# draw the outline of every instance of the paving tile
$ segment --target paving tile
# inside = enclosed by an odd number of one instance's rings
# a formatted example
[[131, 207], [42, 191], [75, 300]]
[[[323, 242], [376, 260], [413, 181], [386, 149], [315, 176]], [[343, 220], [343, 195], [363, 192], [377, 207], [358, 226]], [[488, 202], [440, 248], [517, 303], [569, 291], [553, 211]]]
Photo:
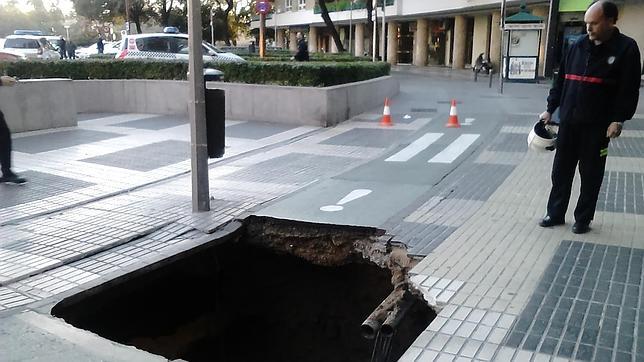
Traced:
[[[87, 187], [93, 186], [94, 184], [74, 179], [46, 173], [35, 171], [27, 171], [20, 174], [29, 180], [28, 184], [20, 187], [20, 192], [15, 192], [15, 187], [3, 184], [0, 184], [0, 209], [43, 200], [51, 197], [58, 196], [74, 192]], [[42, 212], [42, 210], [37, 211]]]
[[451, 336], [446, 334], [438, 333], [431, 339], [427, 345], [427, 348], [432, 349], [438, 351], [442, 351], [445, 346], [449, 340]]
[[636, 272], [641, 274], [642, 270], [639, 266], [643, 259], [633, 255], [644, 255], [644, 250], [631, 248], [574, 241], [563, 241], [558, 246], [538, 285], [537, 291], [531, 296], [517, 320], [512, 326], [508, 335], [503, 342], [506, 346], [553, 355], [566, 359], [571, 358], [588, 361], [613, 356], [617, 359], [618, 353], [624, 353], [620, 358], [628, 358], [635, 350], [636, 321], [638, 314], [636, 307], [640, 303], [630, 302], [634, 307], [624, 306], [627, 297], [639, 300], [641, 293], [640, 278], [634, 278], [638, 284], [627, 284], [627, 275], [632, 267], [632, 260], [636, 261]]
[[99, 156], [88, 158], [81, 160], [85, 162], [99, 164], [113, 167], [145, 172], [150, 171], [190, 159], [190, 143], [181, 141], [168, 140], [137, 147], [123, 150]]
[[34, 154], [56, 150], [101, 141], [107, 140], [123, 136], [122, 134], [106, 132], [86, 130], [82, 129], [76, 129], [72, 130], [67, 130], [57, 131], [17, 138], [13, 139], [13, 150], [20, 152]]
[[458, 337], [459, 336], [455, 336], [450, 338], [450, 339], [443, 349], [444, 352], [447, 352], [451, 354], [458, 354], [461, 349], [464, 345], [467, 340], [466, 338]]
[[[140, 129], [153, 130], [160, 130], [164, 129], [188, 124], [189, 120], [185, 117], [176, 115], [161, 115], [163, 116], [158, 116], [139, 119], [117, 123], [110, 126], [115, 127], [124, 127]], [[228, 133], [228, 129], [226, 129], [226, 133]]]
[[358, 128], [354, 128], [326, 140], [321, 143], [324, 144], [338, 145], [351, 146], [374, 147], [382, 148], [389, 147], [403, 138], [411, 134], [411, 131], [397, 130], [369, 129]]

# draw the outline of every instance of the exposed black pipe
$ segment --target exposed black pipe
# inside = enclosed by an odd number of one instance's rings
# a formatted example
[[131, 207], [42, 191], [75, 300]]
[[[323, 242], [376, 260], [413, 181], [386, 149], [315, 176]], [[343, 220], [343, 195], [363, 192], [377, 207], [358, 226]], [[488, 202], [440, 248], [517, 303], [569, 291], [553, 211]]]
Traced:
[[403, 298], [396, 306], [388, 315], [380, 329], [380, 333], [386, 336], [392, 337], [397, 329], [398, 325], [404, 316], [414, 303], [414, 300], [410, 294], [406, 293]]

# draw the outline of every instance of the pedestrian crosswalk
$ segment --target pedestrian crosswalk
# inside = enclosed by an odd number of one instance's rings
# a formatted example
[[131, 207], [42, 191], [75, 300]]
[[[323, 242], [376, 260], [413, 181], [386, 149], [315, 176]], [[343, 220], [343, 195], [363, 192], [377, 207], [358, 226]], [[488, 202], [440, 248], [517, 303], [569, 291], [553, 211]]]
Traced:
[[[478, 134], [464, 134], [459, 136], [451, 142], [440, 152], [431, 158], [428, 163], [452, 163], [470, 147], [481, 136]], [[421, 153], [444, 136], [444, 133], [426, 133], [393, 155], [385, 159], [385, 162], [406, 162], [413, 158]]]

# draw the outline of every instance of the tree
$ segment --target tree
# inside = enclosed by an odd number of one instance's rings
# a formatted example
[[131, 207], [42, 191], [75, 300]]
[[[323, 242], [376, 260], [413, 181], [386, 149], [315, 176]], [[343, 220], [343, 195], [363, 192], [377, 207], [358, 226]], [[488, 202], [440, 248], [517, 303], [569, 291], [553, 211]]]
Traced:
[[141, 22], [146, 22], [154, 16], [154, 12], [151, 7], [149, 0], [129, 0], [130, 7], [129, 12], [130, 20], [136, 24], [137, 33], [142, 34]]
[[160, 26], [169, 26], [169, 22], [171, 13], [175, 4], [174, 0], [156, 0], [154, 7], [155, 12], [157, 16]]
[[328, 9], [326, 3], [326, 2], [331, 0], [318, 0], [321, 11], [321, 15], [328, 29], [331, 33], [336, 46], [339, 52], [343, 52], [345, 51], [336, 28], [335, 27], [329, 15]]

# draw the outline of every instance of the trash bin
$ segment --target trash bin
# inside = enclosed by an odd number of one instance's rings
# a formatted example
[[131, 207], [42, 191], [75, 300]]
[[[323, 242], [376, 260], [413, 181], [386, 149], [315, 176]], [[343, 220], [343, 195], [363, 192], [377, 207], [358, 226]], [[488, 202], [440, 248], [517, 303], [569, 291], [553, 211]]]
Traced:
[[211, 89], [205, 88], [205, 95], [206, 117], [207, 146], [209, 158], [219, 158], [223, 157], [225, 148], [225, 91], [222, 89]]

